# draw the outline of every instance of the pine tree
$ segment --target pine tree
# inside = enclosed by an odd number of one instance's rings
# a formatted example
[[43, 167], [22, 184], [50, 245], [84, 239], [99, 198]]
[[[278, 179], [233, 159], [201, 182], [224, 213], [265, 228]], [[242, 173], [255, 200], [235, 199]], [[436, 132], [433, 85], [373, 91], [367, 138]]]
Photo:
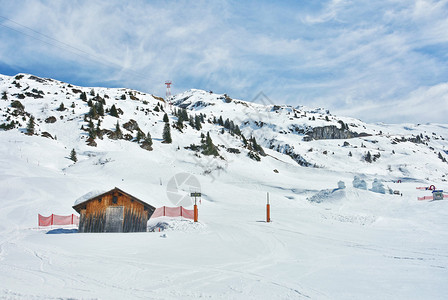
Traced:
[[203, 152], [201, 152], [205, 155], [207, 155], [220, 156], [216, 147], [213, 143], [209, 133], [208, 131], [206, 137], [205, 142], [202, 147], [203, 147]]
[[35, 120], [33, 116], [31, 116], [27, 125], [27, 134], [29, 135], [33, 135], [35, 131], [35, 123], [34, 119]]
[[65, 109], [64, 103], [62, 101], [58, 109], [56, 110], [60, 111], [64, 111]]
[[145, 143], [146, 143], [150, 146], [152, 146], [153, 143], [152, 138], [150, 132], [148, 132], [145, 139]]
[[169, 120], [167, 113], [165, 113], [163, 117], [163, 121], [166, 123], [170, 121]]
[[181, 111], [182, 119], [185, 121], [189, 120], [189, 117], [186, 109], [184, 107]]
[[[148, 151], [152, 151], [152, 144], [153, 144], [151, 136], [149, 132], [148, 133], [147, 135], [144, 139], [140, 147]], [[143, 132], [142, 135], [144, 136]]]
[[177, 126], [179, 129], [183, 129], [183, 123], [181, 115], [179, 115], [177, 122]]
[[5, 92], [4, 90], [2, 94], [2, 99], [5, 100], [7, 100], [8, 99], [7, 94], [6, 90]]
[[195, 117], [195, 129], [199, 131], [202, 127], [200, 118], [197, 114]]
[[239, 136], [241, 136], [241, 132], [239, 127], [237, 124], [235, 127], [234, 133]]
[[172, 140], [170, 130], [170, 126], [169, 122], [166, 122], [164, 127], [163, 134], [163, 143], [172, 143]]
[[101, 140], [103, 135], [102, 132], [102, 131], [100, 127], [101, 123], [101, 120], [98, 120], [97, 125], [95, 132], [96, 136], [98, 136]]
[[218, 124], [221, 126], [225, 125], [224, 124], [224, 122], [221, 115], [218, 120]]
[[103, 102], [98, 101], [95, 106], [96, 108], [96, 110], [99, 116], [104, 116], [104, 107], [102, 103]]
[[98, 117], [98, 113], [95, 105], [92, 105], [91, 109], [90, 107], [89, 115], [91, 119], [98, 119], [99, 115]]
[[112, 105], [111, 109], [110, 110], [110, 115], [115, 117], [118, 118], [119, 118], [117, 110], [115, 106], [116, 105]]
[[80, 99], [84, 101], [87, 101], [87, 96], [85, 92], [82, 92], [80, 96]]
[[371, 163], [372, 161], [371, 155], [370, 151], [368, 151], [365, 157], [365, 161]]
[[117, 139], [121, 139], [122, 137], [122, 133], [121, 131], [119, 122], [117, 121], [116, 125], [115, 134], [115, 135]]
[[95, 96], [95, 92], [94, 89], [91, 89], [90, 94], [91, 96]]
[[145, 138], [145, 137], [142, 131], [141, 130], [137, 130], [136, 140], [138, 144], [140, 141], [141, 140]]
[[70, 157], [70, 159], [74, 162], [76, 163], [78, 161], [76, 152], [74, 148], [71, 150]]
[[230, 123], [228, 118], [227, 118], [224, 123], [224, 128], [229, 129], [230, 127]]
[[252, 137], [251, 140], [252, 148], [261, 155], [263, 156], [267, 156], [266, 155], [263, 149], [256, 141], [255, 137]]

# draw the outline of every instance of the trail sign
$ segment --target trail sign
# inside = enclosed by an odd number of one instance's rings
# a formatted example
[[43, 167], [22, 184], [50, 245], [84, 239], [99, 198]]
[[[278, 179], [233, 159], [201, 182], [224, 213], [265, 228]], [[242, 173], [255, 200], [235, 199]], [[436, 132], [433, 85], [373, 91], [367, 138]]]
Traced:
[[201, 193], [199, 192], [193, 192], [189, 195], [192, 197], [201, 197]]

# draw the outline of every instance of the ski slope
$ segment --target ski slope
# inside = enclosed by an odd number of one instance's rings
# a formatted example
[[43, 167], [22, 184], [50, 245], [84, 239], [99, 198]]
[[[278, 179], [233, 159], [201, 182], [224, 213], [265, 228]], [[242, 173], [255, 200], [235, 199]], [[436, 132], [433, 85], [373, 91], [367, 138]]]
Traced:
[[[291, 157], [268, 148], [260, 162], [249, 159], [244, 149], [238, 154], [225, 154], [225, 160], [199, 156], [184, 147], [200, 141], [199, 132], [188, 127], [182, 133], [172, 130], [173, 144], [161, 144], [162, 113], [145, 117], [134, 114], [139, 103], [110, 99], [107, 104], [117, 103], [124, 111], [120, 124], [134, 117], [145, 131], [151, 130], [154, 151], [142, 150], [137, 143], [121, 140], [97, 139], [98, 147], [89, 147], [79, 130], [86, 107], [80, 104], [75, 115], [53, 124], [39, 123], [38, 127], [58, 136], [57, 140], [25, 135], [18, 129], [0, 132], [0, 189], [2, 196], [0, 214], [0, 298], [11, 299], [192, 299], [201, 298], [224, 299], [445, 299], [448, 292], [448, 201], [417, 201], [417, 197], [428, 194], [415, 187], [433, 184], [442, 189], [448, 189], [444, 175], [448, 173], [446, 165], [424, 146], [407, 143], [390, 144], [385, 134], [398, 136], [412, 130], [447, 137], [445, 125], [367, 125], [367, 130], [382, 130], [384, 134], [367, 138], [378, 142], [370, 143], [363, 138], [349, 139], [354, 156], [364, 142], [370, 151], [380, 147], [383, 154], [376, 163], [369, 164], [348, 156], [341, 140], [323, 140], [297, 143], [298, 135], [283, 135], [284, 140], [297, 145], [303, 155], [319, 164], [319, 168], [301, 167]], [[166, 183], [180, 172], [190, 173], [199, 180], [203, 197], [199, 209], [199, 225], [180, 219], [162, 219], [171, 227], [163, 232], [129, 233], [50, 234], [37, 228], [37, 214], [72, 214], [74, 201], [90, 191], [119, 188], [156, 207], [172, 206], [166, 194]], [[400, 191], [404, 196], [380, 194], [353, 188], [352, 181], [355, 175], [365, 179], [369, 190], [375, 177], [381, 179], [385, 187]], [[26, 98], [22, 103], [41, 120], [54, 112], [62, 99], [56, 98], [48, 110], [41, 110], [48, 100]], [[205, 123], [204, 132], [209, 130], [215, 142], [239, 147], [240, 141], [228, 135], [218, 138], [220, 129]], [[319, 203], [306, 200], [324, 189], [334, 189], [341, 179], [348, 188], [329, 194]], [[225, 109], [217, 104], [200, 108], [207, 114], [224, 114]], [[270, 194], [272, 223], [265, 223], [266, 193]], [[76, 148], [79, 161], [75, 164], [68, 158], [71, 148]], [[258, 140], [274, 133], [253, 128]], [[445, 149], [445, 140], [430, 140], [430, 146]], [[112, 128], [117, 120], [107, 115], [102, 123]], [[289, 126], [279, 120], [271, 121], [279, 127]], [[158, 100], [143, 96], [152, 105]], [[237, 118], [229, 110], [227, 117]], [[113, 89], [107, 89], [112, 99]], [[10, 105], [5, 100], [0, 107]], [[397, 156], [388, 155], [393, 149]], [[181, 193], [190, 192], [186, 186]]]

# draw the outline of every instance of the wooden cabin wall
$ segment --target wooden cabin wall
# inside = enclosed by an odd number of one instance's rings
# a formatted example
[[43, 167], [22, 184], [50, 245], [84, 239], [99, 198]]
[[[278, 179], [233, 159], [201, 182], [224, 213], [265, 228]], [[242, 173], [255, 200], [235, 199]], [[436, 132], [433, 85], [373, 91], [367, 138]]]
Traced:
[[[122, 206], [124, 207], [124, 211], [122, 232], [142, 232], [146, 231], [148, 219], [153, 212], [152, 210], [148, 211], [144, 209], [144, 205], [119, 192], [114, 192], [99, 198], [93, 199], [86, 204], [86, 208], [81, 215], [79, 227], [79, 232], [105, 232], [106, 216], [106, 207]], [[117, 201], [113, 204], [113, 197], [117, 195]]]

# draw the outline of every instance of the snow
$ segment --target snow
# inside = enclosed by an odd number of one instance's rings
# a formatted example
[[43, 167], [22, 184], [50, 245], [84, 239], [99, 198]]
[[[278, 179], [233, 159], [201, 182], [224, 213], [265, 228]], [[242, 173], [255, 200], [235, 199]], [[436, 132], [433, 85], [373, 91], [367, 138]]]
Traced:
[[383, 184], [377, 178], [376, 177], [372, 183], [372, 189], [371, 187], [370, 191], [377, 193], [385, 194], [385, 189]]
[[[427, 193], [415, 187], [432, 185], [447, 191], [448, 164], [442, 163], [435, 153], [447, 148], [448, 126], [443, 124], [368, 124], [349, 118], [310, 121], [309, 116], [320, 118], [321, 111], [302, 110], [308, 117], [291, 120], [286, 105], [272, 113], [272, 108], [259, 105], [245, 106], [237, 100], [227, 103], [218, 95], [196, 90], [186, 92], [177, 99], [188, 97], [192, 106], [200, 100], [210, 105], [194, 107], [194, 112], [248, 122], [241, 129], [249, 135], [251, 127], [258, 141], [266, 146], [272, 140], [293, 146], [296, 151], [318, 167], [302, 168], [290, 157], [265, 146], [266, 156], [257, 162], [247, 158], [247, 149], [241, 147], [241, 141], [228, 134], [221, 135], [215, 125], [205, 123], [203, 132], [209, 131], [214, 143], [240, 149], [240, 154], [231, 154], [220, 148], [220, 153], [225, 159], [204, 157], [184, 148], [192, 143], [200, 144], [200, 132], [188, 127], [182, 132], [172, 129], [173, 144], [162, 144], [163, 114], [152, 111], [158, 100], [147, 94], [137, 94], [141, 101], [119, 100], [125, 89], [94, 88], [101, 95], [108, 94], [107, 106], [114, 104], [125, 112], [119, 119], [120, 124], [134, 118], [144, 132], [150, 131], [154, 141], [153, 151], [142, 150], [136, 142], [103, 138], [95, 148], [85, 145], [86, 133], [79, 131], [88, 108], [70, 89], [79, 88], [88, 93], [91, 88], [75, 87], [56, 81], [37, 82], [24, 76], [21, 90], [10, 84], [14, 78], [2, 76], [0, 91], [7, 90], [9, 97], [27, 87], [50, 92], [49, 99], [24, 98], [21, 102], [39, 120], [37, 130], [57, 135], [57, 140], [25, 135], [18, 130], [0, 131], [0, 190], [2, 194], [0, 217], [0, 298], [17, 299], [280, 299], [445, 299], [448, 292], [448, 201], [417, 201], [417, 197]], [[130, 233], [46, 234], [46, 230], [37, 230], [37, 214], [71, 215], [73, 201], [88, 191], [106, 191], [115, 186], [155, 207], [173, 206], [166, 194], [167, 184], [174, 175], [184, 172], [191, 174], [201, 183], [202, 200], [199, 206], [199, 223], [194, 224], [190, 220], [162, 218], [148, 221], [149, 228], [162, 228], [161, 232]], [[289, 125], [307, 126], [331, 123], [337, 124], [338, 119], [375, 135], [347, 140], [351, 144], [342, 148], [342, 140], [301, 141], [303, 135], [288, 132]], [[377, 193], [349, 185], [344, 189], [334, 189], [340, 181], [351, 182], [355, 176], [359, 181], [372, 182], [376, 178], [389, 188], [400, 191], [404, 196]], [[391, 139], [410, 134], [431, 135], [428, 145], [407, 142], [391, 143]], [[368, 151], [381, 153], [380, 159], [370, 164], [360, 159]], [[272, 223], [265, 223], [266, 192], [270, 195]], [[63, 100], [66, 107], [75, 102], [75, 113], [54, 111]], [[104, 128], [113, 129], [118, 119], [108, 116], [102, 122]], [[2, 123], [11, 101], [0, 101]], [[74, 147], [80, 160], [75, 164], [67, 157]], [[59, 120], [52, 125], [43, 121], [51, 114]], [[265, 122], [261, 128], [255, 125], [258, 114]], [[243, 106], [253, 112], [249, 117], [241, 111]], [[148, 116], [136, 108], [151, 108]], [[176, 119], [167, 108], [171, 122]]]
[[80, 197], [75, 201], [74, 206], [75, 206], [88, 200], [95, 197], [103, 194], [107, 192], [109, 190], [93, 190]]
[[357, 176], [355, 176], [353, 180], [353, 187], [358, 189], [362, 189], [366, 190], [367, 189], [367, 185], [366, 181], [361, 179]]

